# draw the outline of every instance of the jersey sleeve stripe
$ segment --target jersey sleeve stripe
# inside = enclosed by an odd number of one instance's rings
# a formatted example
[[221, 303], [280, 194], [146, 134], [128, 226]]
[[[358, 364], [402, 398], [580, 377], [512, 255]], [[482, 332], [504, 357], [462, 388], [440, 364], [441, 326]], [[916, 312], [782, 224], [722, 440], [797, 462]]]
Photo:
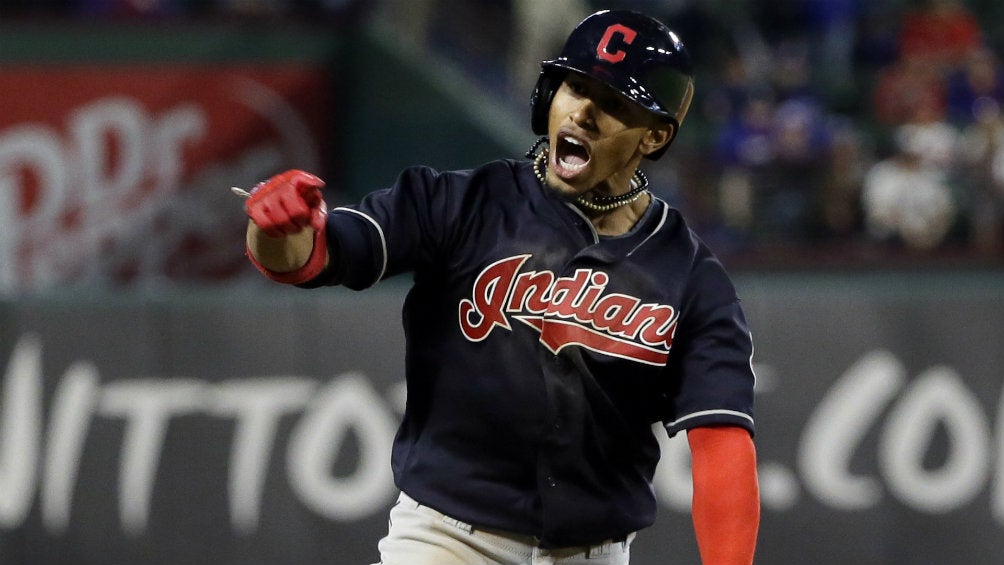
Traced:
[[340, 207], [333, 210], [337, 212], [348, 212], [359, 216], [373, 225], [380, 239], [382, 256], [382, 264], [381, 269], [377, 277], [369, 286], [373, 286], [381, 280], [386, 272], [388, 260], [388, 254], [386, 238], [383, 230], [376, 220], [370, 216], [352, 208]]
[[752, 427], [754, 421], [751, 415], [741, 412], [732, 410], [720, 409], [710, 410], [700, 411], [689, 414], [669, 423], [665, 423], [665, 428], [681, 428], [683, 423], [696, 418], [700, 418], [708, 416], [732, 416], [741, 418], [747, 420]]

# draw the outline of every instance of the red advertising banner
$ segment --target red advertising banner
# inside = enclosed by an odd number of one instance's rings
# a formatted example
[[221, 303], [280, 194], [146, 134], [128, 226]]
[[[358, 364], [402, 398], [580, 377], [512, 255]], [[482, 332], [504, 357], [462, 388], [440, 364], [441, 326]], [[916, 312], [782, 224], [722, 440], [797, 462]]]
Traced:
[[149, 64], [0, 67], [0, 226], [0, 293], [10, 294], [70, 286], [111, 286], [203, 281], [231, 277], [245, 266], [241, 251], [228, 244], [243, 241], [243, 214], [229, 186], [248, 186], [275, 172], [296, 166], [323, 174], [325, 147], [330, 138], [328, 72], [323, 66], [299, 64]]

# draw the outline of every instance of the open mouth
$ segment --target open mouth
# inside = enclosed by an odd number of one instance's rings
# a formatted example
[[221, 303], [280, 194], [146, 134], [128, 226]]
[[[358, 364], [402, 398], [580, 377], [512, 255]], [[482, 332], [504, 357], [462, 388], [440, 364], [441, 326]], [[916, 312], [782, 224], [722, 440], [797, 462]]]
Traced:
[[554, 158], [558, 174], [563, 177], [574, 175], [586, 167], [590, 160], [590, 154], [588, 146], [581, 140], [569, 135], [559, 135]]

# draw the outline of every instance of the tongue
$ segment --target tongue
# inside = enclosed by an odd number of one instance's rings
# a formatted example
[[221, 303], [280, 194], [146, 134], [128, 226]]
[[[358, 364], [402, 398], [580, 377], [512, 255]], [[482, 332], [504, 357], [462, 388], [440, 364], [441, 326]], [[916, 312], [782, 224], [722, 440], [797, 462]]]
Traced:
[[564, 142], [560, 148], [560, 153], [561, 161], [567, 165], [573, 167], [580, 166], [588, 162], [589, 158], [588, 152], [584, 148], [574, 144]]

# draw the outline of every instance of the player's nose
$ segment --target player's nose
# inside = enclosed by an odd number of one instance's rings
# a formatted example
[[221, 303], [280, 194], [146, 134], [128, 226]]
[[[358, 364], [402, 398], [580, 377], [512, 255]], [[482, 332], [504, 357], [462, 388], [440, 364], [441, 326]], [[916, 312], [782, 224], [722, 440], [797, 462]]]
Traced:
[[574, 124], [579, 127], [586, 130], [595, 130], [596, 124], [596, 113], [598, 110], [598, 106], [590, 97], [584, 97], [579, 100], [577, 106], [570, 112], [569, 117]]

